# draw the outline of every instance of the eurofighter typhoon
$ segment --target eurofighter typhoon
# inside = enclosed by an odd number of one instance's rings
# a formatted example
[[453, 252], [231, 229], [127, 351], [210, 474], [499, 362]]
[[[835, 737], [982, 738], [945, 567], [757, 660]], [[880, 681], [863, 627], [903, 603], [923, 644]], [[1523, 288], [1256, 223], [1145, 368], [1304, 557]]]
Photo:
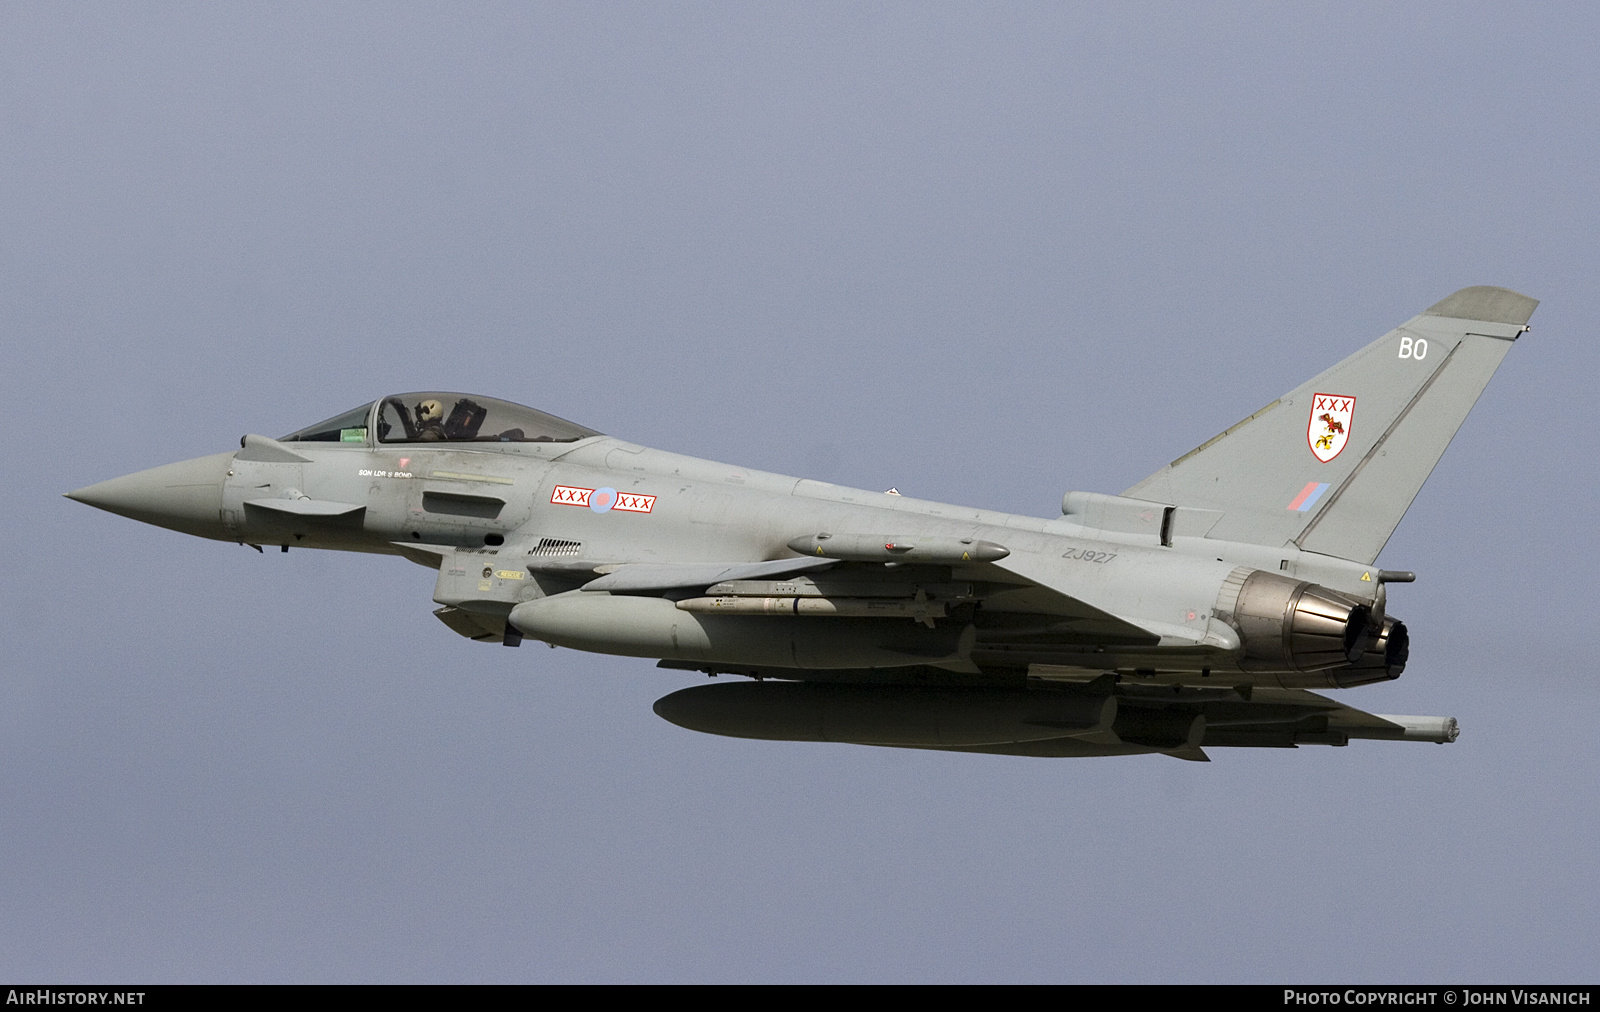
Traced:
[[257, 548], [292, 546], [395, 554], [437, 570], [434, 615], [463, 638], [515, 647], [526, 638], [568, 648], [658, 660], [662, 668], [748, 678], [705, 683], [660, 698], [654, 711], [684, 728], [731, 736], [1050, 757], [1159, 753], [1205, 761], [1207, 747], [1345, 746], [1352, 738], [1448, 743], [1458, 736], [1454, 718], [1367, 714], [1319, 693], [1398, 678], [1409, 659], [1407, 626], [1390, 614], [1389, 585], [1413, 582], [1413, 573], [1376, 568], [1380, 552], [1511, 345], [1524, 333], [1537, 301], [1501, 287], [1466, 287], [1117, 495], [1067, 491], [1057, 520], [1018, 516], [760, 472], [640, 446], [517, 404], [482, 396], [430, 391], [389, 395], [278, 439], [246, 434], [239, 449], [143, 471], [71, 492], [69, 498], [160, 527]]

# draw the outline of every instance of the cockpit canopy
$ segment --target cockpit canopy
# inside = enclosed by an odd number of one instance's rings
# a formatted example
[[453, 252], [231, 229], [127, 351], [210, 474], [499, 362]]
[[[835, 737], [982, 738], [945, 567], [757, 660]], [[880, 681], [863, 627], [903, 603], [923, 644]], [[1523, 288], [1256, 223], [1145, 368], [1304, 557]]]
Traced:
[[280, 438], [280, 442], [304, 442], [308, 441], [329, 442], [366, 443], [369, 421], [373, 404], [369, 403]]
[[283, 442], [369, 443], [369, 426], [375, 426], [378, 443], [435, 442], [574, 442], [600, 433], [530, 407], [488, 397], [445, 392], [416, 392], [389, 396], [282, 437]]

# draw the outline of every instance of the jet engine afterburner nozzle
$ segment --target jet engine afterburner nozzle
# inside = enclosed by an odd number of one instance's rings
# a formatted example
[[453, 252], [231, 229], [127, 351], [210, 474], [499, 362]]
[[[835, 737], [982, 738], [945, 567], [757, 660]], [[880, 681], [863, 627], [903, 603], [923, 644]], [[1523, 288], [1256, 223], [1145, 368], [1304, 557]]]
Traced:
[[1385, 618], [1380, 632], [1369, 642], [1364, 651], [1348, 668], [1330, 671], [1327, 676], [1339, 687], [1349, 687], [1398, 678], [1405, 668], [1409, 653], [1409, 637], [1405, 624], [1391, 618]]
[[[1339, 591], [1267, 572], [1239, 569], [1225, 581], [1216, 606], [1217, 613], [1230, 618], [1241, 634], [1246, 666], [1262, 670], [1316, 672], [1357, 666], [1377, 677], [1360, 677], [1358, 682], [1397, 677], [1404, 664], [1404, 626], [1375, 611], [1373, 607]], [[1399, 663], [1392, 663], [1388, 655], [1391, 650], [1399, 650]], [[1393, 629], [1400, 629], [1400, 644], [1394, 640]]]

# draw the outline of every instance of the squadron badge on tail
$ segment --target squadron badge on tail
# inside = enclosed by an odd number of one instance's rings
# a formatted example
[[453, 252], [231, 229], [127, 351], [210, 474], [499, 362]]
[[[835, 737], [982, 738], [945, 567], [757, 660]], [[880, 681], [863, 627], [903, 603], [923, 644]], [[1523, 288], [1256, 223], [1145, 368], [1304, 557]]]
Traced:
[[1352, 424], [1355, 398], [1351, 396], [1316, 393], [1313, 398], [1307, 433], [1308, 443], [1312, 452], [1320, 462], [1326, 463], [1338, 456], [1348, 441]]

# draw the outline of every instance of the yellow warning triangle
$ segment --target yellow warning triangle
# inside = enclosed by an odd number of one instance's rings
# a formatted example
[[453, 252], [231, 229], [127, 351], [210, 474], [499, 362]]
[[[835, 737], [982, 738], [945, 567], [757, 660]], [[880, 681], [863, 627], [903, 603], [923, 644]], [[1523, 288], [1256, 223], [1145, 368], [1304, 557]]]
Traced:
[[1364, 582], [1371, 582], [1371, 575], [1369, 571], [1363, 573], [1361, 580]]

